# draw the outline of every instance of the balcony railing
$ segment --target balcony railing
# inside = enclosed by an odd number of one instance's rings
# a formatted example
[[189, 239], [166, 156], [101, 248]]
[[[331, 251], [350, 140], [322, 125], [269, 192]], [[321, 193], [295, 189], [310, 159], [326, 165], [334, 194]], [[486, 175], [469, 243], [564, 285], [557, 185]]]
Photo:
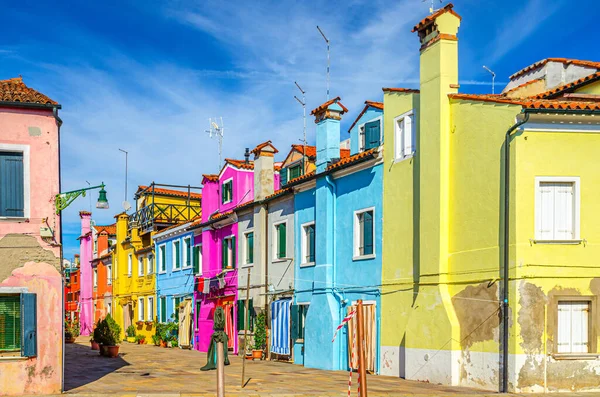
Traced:
[[153, 203], [142, 208], [129, 216], [129, 230], [135, 227], [139, 228], [140, 235], [160, 227], [164, 227], [186, 222], [200, 215], [201, 213], [201, 205], [173, 204], [161, 204]]

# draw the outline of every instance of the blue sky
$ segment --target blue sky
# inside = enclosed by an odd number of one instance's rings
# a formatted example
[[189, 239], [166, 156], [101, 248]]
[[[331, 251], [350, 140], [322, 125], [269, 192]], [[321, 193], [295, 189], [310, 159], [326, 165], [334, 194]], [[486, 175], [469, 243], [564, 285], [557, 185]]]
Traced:
[[[105, 181], [112, 209], [92, 211], [98, 224], [112, 223], [124, 197], [124, 156], [117, 148], [129, 150], [129, 201], [138, 184], [159, 183], [200, 185], [202, 174], [218, 171], [217, 144], [206, 135], [209, 117], [223, 116], [225, 124], [224, 156], [242, 158], [244, 149], [270, 138], [282, 153], [302, 137], [302, 108], [292, 97], [298, 93], [293, 81], [298, 81], [306, 91], [308, 110], [325, 101], [325, 45], [315, 26], [319, 24], [331, 41], [331, 95], [340, 97], [351, 113], [342, 121], [346, 130], [360, 111], [364, 100], [382, 100], [381, 87], [416, 87], [418, 79], [418, 38], [410, 31], [413, 25], [428, 14], [429, 3], [418, 0], [370, 1], [184, 1], [74, 1], [46, 2], [26, 0], [2, 4], [0, 46], [0, 79], [22, 75], [25, 83], [63, 104], [62, 153], [63, 192]], [[593, 37], [600, 12], [596, 1], [536, 0], [455, 0], [455, 9], [463, 18], [459, 33], [459, 69], [461, 92], [478, 93], [491, 92], [490, 77], [481, 67], [485, 64], [497, 73], [497, 89], [501, 89], [511, 73], [540, 59], [554, 57], [600, 60]], [[78, 250], [79, 210], [89, 210], [89, 198], [81, 198], [64, 211], [65, 257], [70, 258]], [[314, 122], [307, 122], [309, 143], [314, 141]]]

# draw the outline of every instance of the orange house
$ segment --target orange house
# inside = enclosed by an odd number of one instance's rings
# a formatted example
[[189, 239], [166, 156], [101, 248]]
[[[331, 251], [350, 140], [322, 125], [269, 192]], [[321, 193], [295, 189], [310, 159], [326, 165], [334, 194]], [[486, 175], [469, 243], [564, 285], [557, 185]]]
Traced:
[[79, 308], [80, 286], [79, 256], [77, 253], [76, 255], [65, 286], [65, 319], [72, 321], [79, 320]]
[[91, 262], [92, 270], [92, 281], [93, 283], [92, 294], [94, 318], [94, 323], [103, 318], [108, 314], [113, 315], [112, 298], [112, 247], [116, 237], [116, 226], [113, 224], [105, 226], [95, 226], [94, 257]]

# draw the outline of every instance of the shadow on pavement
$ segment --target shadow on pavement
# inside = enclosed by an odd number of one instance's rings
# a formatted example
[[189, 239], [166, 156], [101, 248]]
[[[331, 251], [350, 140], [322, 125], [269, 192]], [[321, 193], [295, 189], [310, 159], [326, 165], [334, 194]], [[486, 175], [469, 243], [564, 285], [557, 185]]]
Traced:
[[118, 358], [114, 358], [102, 357], [97, 350], [91, 350], [90, 345], [84, 345], [79, 343], [65, 344], [65, 375], [64, 388], [66, 392], [93, 382], [121, 368], [130, 364], [122, 358], [125, 354], [120, 353]]

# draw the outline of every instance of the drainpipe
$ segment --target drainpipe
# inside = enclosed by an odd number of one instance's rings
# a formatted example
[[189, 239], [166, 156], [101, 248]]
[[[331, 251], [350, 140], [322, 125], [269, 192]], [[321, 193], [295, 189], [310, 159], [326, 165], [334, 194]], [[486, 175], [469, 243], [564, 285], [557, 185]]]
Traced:
[[[267, 325], [270, 325], [269, 298], [268, 290], [269, 280], [269, 274], [268, 270], [270, 249], [269, 246], [269, 229], [268, 206], [268, 201], [263, 204], [265, 212], [264, 218], [265, 228], [265, 248], [266, 248], [264, 257], [265, 263], [265, 310], [266, 314], [265, 322], [266, 320], [265, 328], [268, 329]], [[269, 330], [269, 337], [267, 340], [267, 344], [266, 348], [267, 352], [267, 357], [271, 358], [270, 357], [270, 344], [272, 336], [272, 330]]]

